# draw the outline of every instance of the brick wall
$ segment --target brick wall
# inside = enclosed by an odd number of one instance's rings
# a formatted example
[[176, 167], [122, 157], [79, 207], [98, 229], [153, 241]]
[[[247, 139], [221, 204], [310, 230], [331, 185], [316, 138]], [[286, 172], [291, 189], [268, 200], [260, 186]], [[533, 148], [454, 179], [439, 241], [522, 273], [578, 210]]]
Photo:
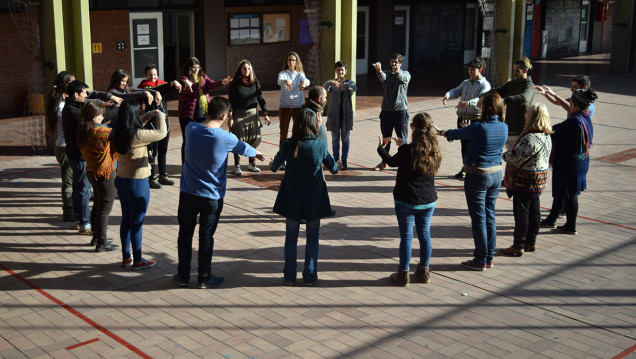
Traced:
[[[0, 14], [0, 42], [0, 68], [0, 86], [3, 90], [0, 93], [0, 117], [21, 116], [24, 111], [25, 101], [30, 85], [36, 79], [32, 79], [36, 74], [37, 67], [36, 60], [28, 51], [26, 45], [18, 34], [15, 24], [10, 14]], [[36, 76], [41, 76], [38, 70]], [[33, 26], [40, 26], [37, 23]]]
[[226, 52], [226, 71], [230, 76], [234, 76], [238, 63], [243, 59], [248, 59], [252, 64], [255, 72], [263, 87], [268, 88], [272, 88], [277, 87], [276, 80], [285, 60], [285, 55], [290, 51], [296, 51], [299, 55], [304, 66], [306, 62], [305, 59], [312, 44], [299, 44], [299, 23], [300, 19], [306, 17], [303, 11], [305, 6], [268, 6], [266, 7], [242, 7], [238, 8], [226, 7], [226, 20], [228, 14], [235, 13], [244, 13], [248, 14], [253, 12], [280, 13], [291, 12], [291, 42], [267, 44], [232, 46], [228, 46]]
[[[109, 84], [112, 73], [119, 68], [125, 69], [129, 74], [132, 70], [131, 65], [129, 15], [129, 11], [125, 10], [110, 10], [106, 11], [90, 11], [91, 43], [102, 42], [102, 53], [92, 53], [93, 71], [94, 90], [106, 91]], [[116, 44], [119, 41], [124, 41], [126, 45], [125, 51], [117, 51]], [[135, 84], [129, 83], [132, 87]]]
[[611, 53], [612, 45], [612, 30], [614, 25], [615, 11], [616, 7], [614, 2], [609, 3], [606, 20], [602, 25], [603, 26], [602, 33], [601, 48], [601, 52], [606, 53]]

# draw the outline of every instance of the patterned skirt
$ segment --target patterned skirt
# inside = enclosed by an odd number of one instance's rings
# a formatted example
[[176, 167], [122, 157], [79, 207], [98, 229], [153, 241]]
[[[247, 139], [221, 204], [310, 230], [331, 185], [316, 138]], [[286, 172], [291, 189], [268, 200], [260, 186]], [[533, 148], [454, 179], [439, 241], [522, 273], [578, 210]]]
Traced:
[[232, 112], [234, 123], [231, 132], [237, 136], [240, 140], [245, 142], [255, 148], [261, 143], [261, 132], [260, 128], [262, 125], [258, 116], [257, 109], [237, 109]]

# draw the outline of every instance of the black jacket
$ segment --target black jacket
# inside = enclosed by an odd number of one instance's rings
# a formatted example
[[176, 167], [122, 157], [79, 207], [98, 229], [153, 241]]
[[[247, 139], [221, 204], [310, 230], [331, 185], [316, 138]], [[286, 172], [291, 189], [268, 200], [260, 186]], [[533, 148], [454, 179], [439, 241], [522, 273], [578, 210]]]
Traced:
[[399, 147], [397, 152], [392, 158], [384, 147], [379, 146], [377, 150], [383, 161], [392, 167], [398, 167], [398, 173], [396, 179], [396, 183], [393, 192], [395, 201], [403, 202], [415, 205], [420, 205], [432, 203], [438, 200], [437, 193], [434, 182], [434, 176], [425, 175], [413, 172], [412, 159], [409, 143]]

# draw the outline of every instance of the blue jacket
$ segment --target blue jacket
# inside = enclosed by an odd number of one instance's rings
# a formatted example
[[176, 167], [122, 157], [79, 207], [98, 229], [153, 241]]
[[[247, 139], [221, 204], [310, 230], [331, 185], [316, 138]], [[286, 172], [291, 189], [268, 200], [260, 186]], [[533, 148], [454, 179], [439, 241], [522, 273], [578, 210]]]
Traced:
[[469, 126], [463, 128], [446, 130], [445, 134], [446, 138], [450, 141], [458, 139], [463, 140], [469, 140], [464, 163], [475, 167], [486, 168], [501, 165], [502, 161], [503, 147], [507, 140], [508, 132], [508, 125], [499, 121], [499, 116], [493, 115], [471, 123]]
[[290, 138], [284, 142], [273, 160], [271, 167], [272, 172], [278, 171], [284, 163], [286, 163], [285, 172], [274, 206], [273, 211], [287, 218], [311, 221], [331, 215], [331, 208], [326, 184], [322, 170], [323, 163], [331, 173], [338, 173], [338, 168], [334, 159], [327, 151], [327, 144], [312, 135], [301, 141], [298, 156], [294, 159], [293, 154], [295, 147], [293, 142]]

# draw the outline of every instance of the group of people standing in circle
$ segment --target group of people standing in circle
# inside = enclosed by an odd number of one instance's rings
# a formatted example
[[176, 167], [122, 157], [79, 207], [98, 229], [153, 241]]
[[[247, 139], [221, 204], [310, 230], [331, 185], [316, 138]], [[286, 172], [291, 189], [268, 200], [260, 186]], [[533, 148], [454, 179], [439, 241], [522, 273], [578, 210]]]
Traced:
[[[63, 220], [74, 221], [80, 233], [91, 233], [96, 252], [112, 251], [120, 248], [107, 234], [108, 215], [118, 194], [122, 210], [120, 233], [123, 266], [136, 270], [154, 267], [157, 263], [142, 256], [143, 224], [150, 197], [150, 189], [175, 184], [168, 174], [166, 159], [170, 129], [165, 98], [169, 91], [179, 92], [178, 116], [183, 138], [179, 209], [178, 266], [174, 279], [180, 287], [189, 285], [192, 239], [199, 215], [199, 251], [198, 288], [211, 288], [225, 280], [212, 274], [211, 264], [215, 233], [223, 206], [227, 178], [228, 152], [234, 152], [234, 175], [243, 175], [239, 156], [248, 156], [248, 171], [261, 172], [254, 159], [265, 160], [270, 157], [256, 150], [262, 139], [259, 105], [266, 125], [271, 123], [260, 83], [249, 60], [239, 62], [234, 76], [215, 81], [210, 79], [194, 56], [183, 64], [179, 78], [167, 83], [157, 78], [157, 65], [149, 64], [145, 70], [146, 78], [136, 89], [129, 89], [130, 75], [122, 68], [114, 72], [107, 92], [85, 90], [89, 87], [65, 70], [58, 75], [49, 98], [48, 127], [57, 131], [56, 158], [60, 164], [62, 181]], [[462, 168], [455, 177], [463, 180], [475, 247], [473, 258], [460, 264], [467, 269], [482, 271], [493, 267], [496, 243], [495, 202], [503, 183], [512, 200], [515, 225], [513, 246], [501, 249], [501, 254], [515, 256], [535, 251], [539, 227], [552, 227], [563, 233], [576, 234], [577, 197], [586, 187], [585, 175], [589, 166], [589, 148], [592, 144], [594, 101], [597, 97], [584, 74], [572, 79], [572, 97], [564, 100], [547, 86], [535, 86], [527, 72], [533, 67], [525, 57], [513, 65], [514, 80], [493, 89], [485, 77], [486, 60], [477, 57], [468, 64], [469, 78], [443, 96], [443, 105], [456, 98], [457, 129], [441, 130], [428, 113], [418, 113], [409, 121], [407, 90], [412, 75], [401, 68], [404, 57], [393, 53], [388, 71], [383, 71], [379, 62], [372, 64], [383, 87], [378, 153], [381, 159], [375, 170], [398, 167], [393, 194], [400, 238], [398, 270], [390, 278], [400, 286], [408, 285], [414, 225], [420, 245], [419, 260], [414, 279], [427, 284], [431, 278], [429, 266], [432, 249], [430, 224], [438, 196], [433, 182], [441, 164], [442, 156], [437, 137], [461, 141]], [[353, 118], [352, 95], [358, 90], [355, 82], [346, 79], [347, 67], [343, 61], [335, 62], [335, 78], [313, 88], [303, 72], [299, 54], [290, 51], [276, 80], [281, 89], [279, 113], [280, 149], [270, 164], [271, 171], [285, 170], [273, 210], [286, 218], [284, 284], [296, 284], [297, 246], [300, 224], [307, 224], [307, 242], [302, 280], [307, 286], [317, 282], [318, 243], [320, 219], [333, 216], [322, 166], [332, 173], [347, 169]], [[545, 104], [531, 104], [536, 91], [568, 111], [568, 119], [553, 127]], [[538, 197], [547, 185], [550, 164], [553, 168], [552, 184], [554, 201], [550, 215], [541, 221]], [[210, 93], [227, 86], [228, 98], [211, 97]], [[566, 225], [556, 227], [556, 221], [565, 211]], [[330, 105], [325, 122], [322, 117], [329, 93]], [[93, 209], [89, 212], [90, 185], [94, 194]], [[399, 150], [393, 155], [389, 154], [392, 140]], [[332, 132], [330, 155], [326, 131]], [[220, 129], [227, 122], [229, 133]], [[292, 136], [286, 138], [292, 122]]]

